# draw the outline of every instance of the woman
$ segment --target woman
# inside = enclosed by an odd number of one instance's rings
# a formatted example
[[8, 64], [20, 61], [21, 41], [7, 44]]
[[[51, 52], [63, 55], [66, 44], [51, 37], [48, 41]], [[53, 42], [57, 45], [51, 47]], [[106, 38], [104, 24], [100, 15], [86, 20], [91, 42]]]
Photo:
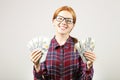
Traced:
[[34, 75], [34, 80], [92, 80], [93, 74], [93, 62], [94, 62], [96, 58], [95, 59], [95, 54], [92, 52], [85, 52], [84, 55], [88, 61], [87, 63], [83, 63], [83, 62], [77, 50], [75, 52], [75, 47], [74, 47], [77, 40], [74, 38], [70, 36], [70, 33], [73, 28], [74, 28], [76, 21], [76, 15], [74, 11], [71, 7], [67, 6], [63, 6], [59, 8], [58, 8], [55, 12], [53, 16], [53, 20], [52, 21], [56, 30], [56, 31], [55, 35], [51, 41], [47, 54], [46, 61], [42, 63], [39, 64], [39, 60], [40, 60], [42, 56], [42, 52], [38, 50], [34, 51], [31, 55], [31, 59], [34, 64], [34, 71], [33, 69]]

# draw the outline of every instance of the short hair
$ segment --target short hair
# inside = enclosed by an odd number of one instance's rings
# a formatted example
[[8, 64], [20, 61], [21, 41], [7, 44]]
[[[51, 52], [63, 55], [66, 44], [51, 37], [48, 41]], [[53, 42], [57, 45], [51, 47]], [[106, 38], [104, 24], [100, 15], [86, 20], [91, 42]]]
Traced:
[[75, 25], [76, 21], [76, 13], [75, 12], [71, 7], [67, 6], [63, 6], [59, 8], [54, 12], [53, 19], [54, 20], [61, 11], [66, 11], [70, 12], [73, 18], [73, 22]]

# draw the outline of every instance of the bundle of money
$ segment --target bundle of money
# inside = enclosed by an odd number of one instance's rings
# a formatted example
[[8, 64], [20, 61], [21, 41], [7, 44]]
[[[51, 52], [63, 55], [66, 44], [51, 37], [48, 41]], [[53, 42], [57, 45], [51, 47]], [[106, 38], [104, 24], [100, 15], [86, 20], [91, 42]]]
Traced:
[[78, 41], [75, 45], [75, 46], [79, 53], [84, 63], [86, 63], [88, 60], [85, 58], [84, 53], [87, 52], [93, 52], [95, 47], [95, 43], [93, 39], [90, 37], [89, 37], [84, 40]]
[[32, 52], [36, 50], [40, 50], [43, 54], [42, 57], [39, 62], [41, 63], [45, 61], [46, 59], [47, 53], [50, 43], [51, 39], [46, 37], [42, 37], [38, 36], [40, 37], [36, 37], [31, 40], [28, 42], [27, 46], [31, 53]]

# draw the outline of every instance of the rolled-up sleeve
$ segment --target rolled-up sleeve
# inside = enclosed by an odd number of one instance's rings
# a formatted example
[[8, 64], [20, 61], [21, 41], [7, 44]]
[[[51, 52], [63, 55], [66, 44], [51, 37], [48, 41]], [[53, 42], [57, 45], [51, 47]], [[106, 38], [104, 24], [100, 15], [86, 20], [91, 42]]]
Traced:
[[34, 80], [45, 80], [45, 77], [44, 76], [46, 73], [45, 63], [41, 63], [40, 65], [40, 69], [37, 73], [36, 71], [34, 66], [33, 65], [33, 70]]
[[80, 80], [92, 80], [94, 71], [93, 66], [89, 69], [87, 69], [87, 64], [86, 64], [82, 62], [80, 68], [81, 66], [80, 71], [81, 76]]

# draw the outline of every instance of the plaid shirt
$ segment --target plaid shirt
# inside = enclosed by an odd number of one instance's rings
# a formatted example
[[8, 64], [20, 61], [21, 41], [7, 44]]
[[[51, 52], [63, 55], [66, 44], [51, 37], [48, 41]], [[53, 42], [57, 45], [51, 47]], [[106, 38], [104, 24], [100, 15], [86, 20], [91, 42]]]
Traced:
[[85, 62], [84, 64], [80, 56], [79, 55], [78, 51], [75, 52], [74, 49], [75, 42], [74, 41], [74, 37], [73, 39], [70, 35], [69, 37], [64, 45], [60, 46], [57, 42], [55, 38], [55, 36], [51, 41], [51, 42], [47, 55], [46, 61], [40, 64], [40, 71], [38, 72], [35, 71], [35, 69], [33, 70], [34, 76], [34, 80], [92, 80], [93, 74], [93, 67], [90, 69], [88, 71]]

